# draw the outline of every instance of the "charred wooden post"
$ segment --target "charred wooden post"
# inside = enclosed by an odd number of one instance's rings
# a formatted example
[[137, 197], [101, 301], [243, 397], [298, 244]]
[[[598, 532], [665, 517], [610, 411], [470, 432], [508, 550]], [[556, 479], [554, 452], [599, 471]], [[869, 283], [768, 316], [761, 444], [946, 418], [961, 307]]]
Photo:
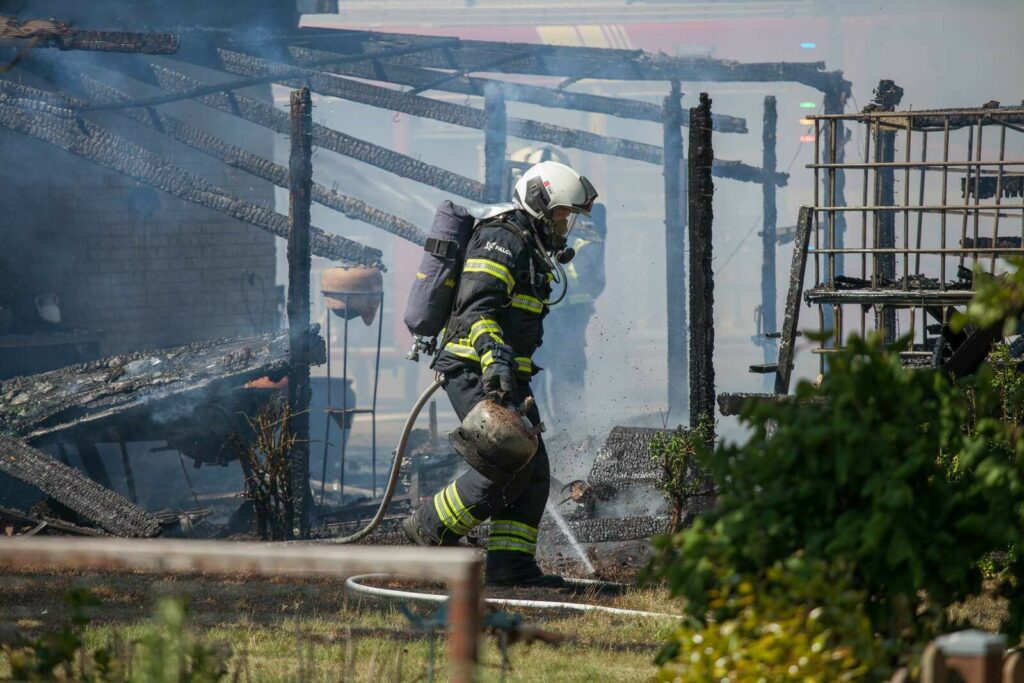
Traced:
[[686, 189], [682, 164], [682, 123], [681, 90], [679, 81], [672, 81], [670, 93], [663, 102], [665, 209], [665, 258], [666, 266], [668, 402], [669, 412], [682, 412], [687, 402], [686, 388], [688, 384], [686, 260], [685, 242], [686, 228], [686, 216], [683, 209]]
[[138, 33], [115, 31], [85, 30], [73, 28], [68, 23], [47, 19], [31, 19], [21, 20], [12, 16], [0, 16], [0, 47], [56, 48], [62, 50], [83, 50], [126, 53], [171, 54], [177, 52], [179, 45], [178, 36], [166, 33]]
[[310, 221], [312, 178], [312, 102], [309, 89], [305, 87], [291, 93], [290, 105], [291, 129], [290, 175], [288, 259], [288, 297], [289, 345], [290, 365], [288, 377], [288, 400], [291, 414], [290, 427], [296, 438], [295, 445], [289, 454], [289, 467], [292, 481], [293, 509], [299, 516], [290, 526], [297, 530], [300, 537], [308, 537], [311, 497], [309, 483], [309, 409], [311, 394], [309, 365], [310, 351], [309, 323], [310, 319], [310, 278], [311, 264], [310, 241]]
[[[0, 125], [48, 143], [152, 186], [184, 200], [221, 212], [282, 237], [288, 234], [287, 217], [237, 197], [176, 165], [88, 120], [74, 117], [62, 96], [0, 80]], [[318, 228], [313, 231], [312, 244], [315, 253], [326, 258], [376, 266], [380, 264], [381, 252], [342, 237], [328, 234]]]
[[713, 150], [712, 137], [711, 100], [706, 93], [701, 93], [698, 106], [690, 109], [690, 124], [688, 154], [688, 213], [690, 256], [690, 394], [689, 407], [691, 427], [695, 427], [702, 419], [713, 419], [715, 403], [713, 351], [714, 347], [712, 241], [714, 183], [712, 179]]
[[485, 113], [486, 118], [484, 154], [485, 158], [485, 180], [488, 202], [495, 203], [502, 202], [507, 192], [506, 183], [507, 132], [508, 124], [504, 95], [501, 90], [496, 88], [486, 88]]
[[[765, 181], [762, 185], [763, 211], [761, 288], [759, 343], [762, 347], [766, 366], [777, 360], [777, 351], [775, 341], [764, 335], [778, 332], [776, 309], [777, 286], [776, 276], [777, 197], [774, 185]], [[762, 167], [766, 174], [774, 174], [777, 164], [777, 113], [776, 98], [770, 94], [764, 100], [763, 128], [762, 132], [763, 152]], [[765, 376], [765, 390], [770, 391], [774, 380], [769, 374]]]
[[[876, 129], [876, 140], [874, 161], [884, 164], [876, 170], [875, 182], [876, 206], [895, 206], [895, 170], [889, 165], [895, 161], [895, 130], [883, 129], [879, 125]], [[903, 94], [903, 89], [890, 80], [882, 79], [875, 91], [875, 98], [867, 108], [877, 111], [894, 111], [900, 102]], [[876, 211], [875, 215], [876, 249], [894, 249], [896, 240], [895, 211]], [[896, 312], [894, 307], [884, 307], [876, 324], [883, 331], [885, 343], [890, 344], [896, 340]], [[895, 253], [884, 253], [876, 255], [875, 277], [891, 281], [896, 278]]]
[[[845, 160], [846, 133], [842, 120], [836, 120], [834, 127], [827, 125], [823, 127], [824, 134], [823, 147], [831, 163], [842, 164]], [[824, 182], [831, 185], [823, 188], [824, 196], [831, 197], [832, 206], [845, 206], [845, 170], [838, 168], [833, 171], [831, 182], [828, 173], [824, 174]], [[831, 248], [842, 249], [845, 243], [846, 212], [835, 212], [832, 218], [834, 235], [826, 235], [826, 245]], [[842, 114], [846, 103], [847, 93], [840, 89], [831, 89], [825, 92], [823, 110], [825, 114]], [[844, 271], [844, 254], [835, 254], [834, 261], [835, 276], [842, 275]], [[827, 259], [825, 264], [826, 274], [829, 267]], [[831, 131], [834, 131], [834, 139]]]

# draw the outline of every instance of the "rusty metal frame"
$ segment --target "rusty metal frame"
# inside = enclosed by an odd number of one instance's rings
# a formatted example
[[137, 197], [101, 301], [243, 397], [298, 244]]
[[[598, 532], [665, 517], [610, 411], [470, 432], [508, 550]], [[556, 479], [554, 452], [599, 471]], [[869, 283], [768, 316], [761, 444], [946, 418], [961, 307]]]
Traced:
[[[929, 316], [944, 325], [953, 307], [966, 305], [974, 288], [973, 272], [999, 274], [998, 258], [1024, 254], [1024, 192], [1024, 160], [1007, 154], [1009, 136], [1016, 151], [1024, 141], [1024, 107], [898, 111], [880, 102], [859, 113], [811, 116], [824, 140], [836, 138], [843, 125], [860, 131], [863, 136], [862, 160], [847, 162], [838, 155], [836, 145], [824, 145], [808, 168], [813, 170], [816, 191], [812, 211], [823, 242], [814, 246], [815, 277], [803, 298], [818, 308], [822, 331], [832, 331], [831, 340], [811, 352], [820, 354], [819, 365], [824, 371], [827, 354], [841, 347], [846, 334], [881, 330], [889, 343], [908, 333], [909, 345], [901, 352], [906, 363], [929, 363], [939, 336], [924, 323]], [[846, 170], [859, 185], [857, 200], [851, 205], [834, 191], [836, 177]], [[859, 216], [860, 234], [851, 245], [836, 240], [841, 216]], [[844, 275], [837, 261], [848, 255], [859, 270], [857, 277]], [[1019, 237], [1005, 235], [1006, 224], [1019, 224]]]
[[416, 578], [446, 581], [449, 586], [449, 649], [451, 664], [450, 680], [460, 683], [476, 681], [477, 641], [481, 619], [481, 592], [482, 560], [474, 550], [455, 548], [421, 549], [413, 554], [406, 548], [346, 546], [342, 547], [319, 544], [280, 544], [186, 540], [146, 540], [55, 538], [0, 539], [0, 568], [17, 569], [45, 567], [49, 569], [142, 570], [163, 573], [200, 572], [230, 576], [240, 574], [274, 578], [282, 575], [344, 578], [355, 574], [385, 572], [401, 574]]

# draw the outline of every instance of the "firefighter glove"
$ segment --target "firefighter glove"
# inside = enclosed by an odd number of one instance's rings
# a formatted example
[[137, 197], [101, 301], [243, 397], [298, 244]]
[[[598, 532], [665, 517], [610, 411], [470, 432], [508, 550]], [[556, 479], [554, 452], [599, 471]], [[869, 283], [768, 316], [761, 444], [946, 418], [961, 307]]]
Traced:
[[494, 344], [485, 356], [485, 367], [483, 371], [483, 380], [486, 396], [502, 404], [515, 401], [515, 363], [514, 352], [510, 346], [503, 344]]

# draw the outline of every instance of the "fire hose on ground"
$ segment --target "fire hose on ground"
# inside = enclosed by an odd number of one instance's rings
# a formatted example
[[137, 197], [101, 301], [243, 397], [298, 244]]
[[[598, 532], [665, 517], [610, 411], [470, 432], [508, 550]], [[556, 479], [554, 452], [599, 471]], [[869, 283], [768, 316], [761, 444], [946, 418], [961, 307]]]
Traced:
[[[681, 619], [682, 615], [635, 610], [594, 604], [556, 601], [502, 598], [485, 598], [485, 602], [490, 605], [525, 609], [558, 610], [584, 612], [598, 612], [616, 615], [648, 618]], [[442, 593], [431, 593], [410, 591], [364, 585], [364, 581], [371, 580], [394, 579], [392, 574], [365, 574], [349, 577], [346, 581], [346, 589], [355, 593], [384, 599], [438, 603], [446, 601], [449, 597]], [[565, 578], [567, 585], [583, 588], [621, 585], [597, 580]]]
[[[375, 530], [383, 520], [396, 488], [409, 437], [422, 408], [443, 383], [436, 378], [422, 393], [410, 411], [402, 430], [386, 488], [379, 507], [373, 518], [366, 526], [350, 535], [327, 541], [336, 544], [349, 544], [363, 539]], [[627, 609], [594, 604], [539, 600], [496, 598], [486, 598], [486, 603], [497, 606], [530, 609], [565, 610], [581, 612], [599, 612], [623, 616], [677, 619], [679, 615]], [[346, 580], [346, 588], [355, 593], [379, 598], [438, 603], [448, 599], [448, 595], [398, 590], [364, 585], [365, 580], [393, 578], [386, 574], [365, 574], [351, 577]], [[566, 578], [568, 585], [580, 587], [607, 586], [612, 584], [595, 580]]]

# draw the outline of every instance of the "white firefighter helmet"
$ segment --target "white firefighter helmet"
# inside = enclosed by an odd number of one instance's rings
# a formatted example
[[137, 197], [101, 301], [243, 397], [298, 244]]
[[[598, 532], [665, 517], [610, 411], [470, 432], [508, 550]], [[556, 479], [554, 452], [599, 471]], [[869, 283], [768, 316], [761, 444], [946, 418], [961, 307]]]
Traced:
[[[598, 195], [595, 189], [588, 179], [566, 165], [555, 161], [542, 161], [529, 168], [516, 182], [513, 192], [513, 200], [516, 205], [534, 218], [545, 222], [552, 230], [557, 239], [564, 242], [572, 228], [578, 214], [588, 215]], [[563, 219], [554, 221], [556, 209], [568, 209], [568, 215]]]

